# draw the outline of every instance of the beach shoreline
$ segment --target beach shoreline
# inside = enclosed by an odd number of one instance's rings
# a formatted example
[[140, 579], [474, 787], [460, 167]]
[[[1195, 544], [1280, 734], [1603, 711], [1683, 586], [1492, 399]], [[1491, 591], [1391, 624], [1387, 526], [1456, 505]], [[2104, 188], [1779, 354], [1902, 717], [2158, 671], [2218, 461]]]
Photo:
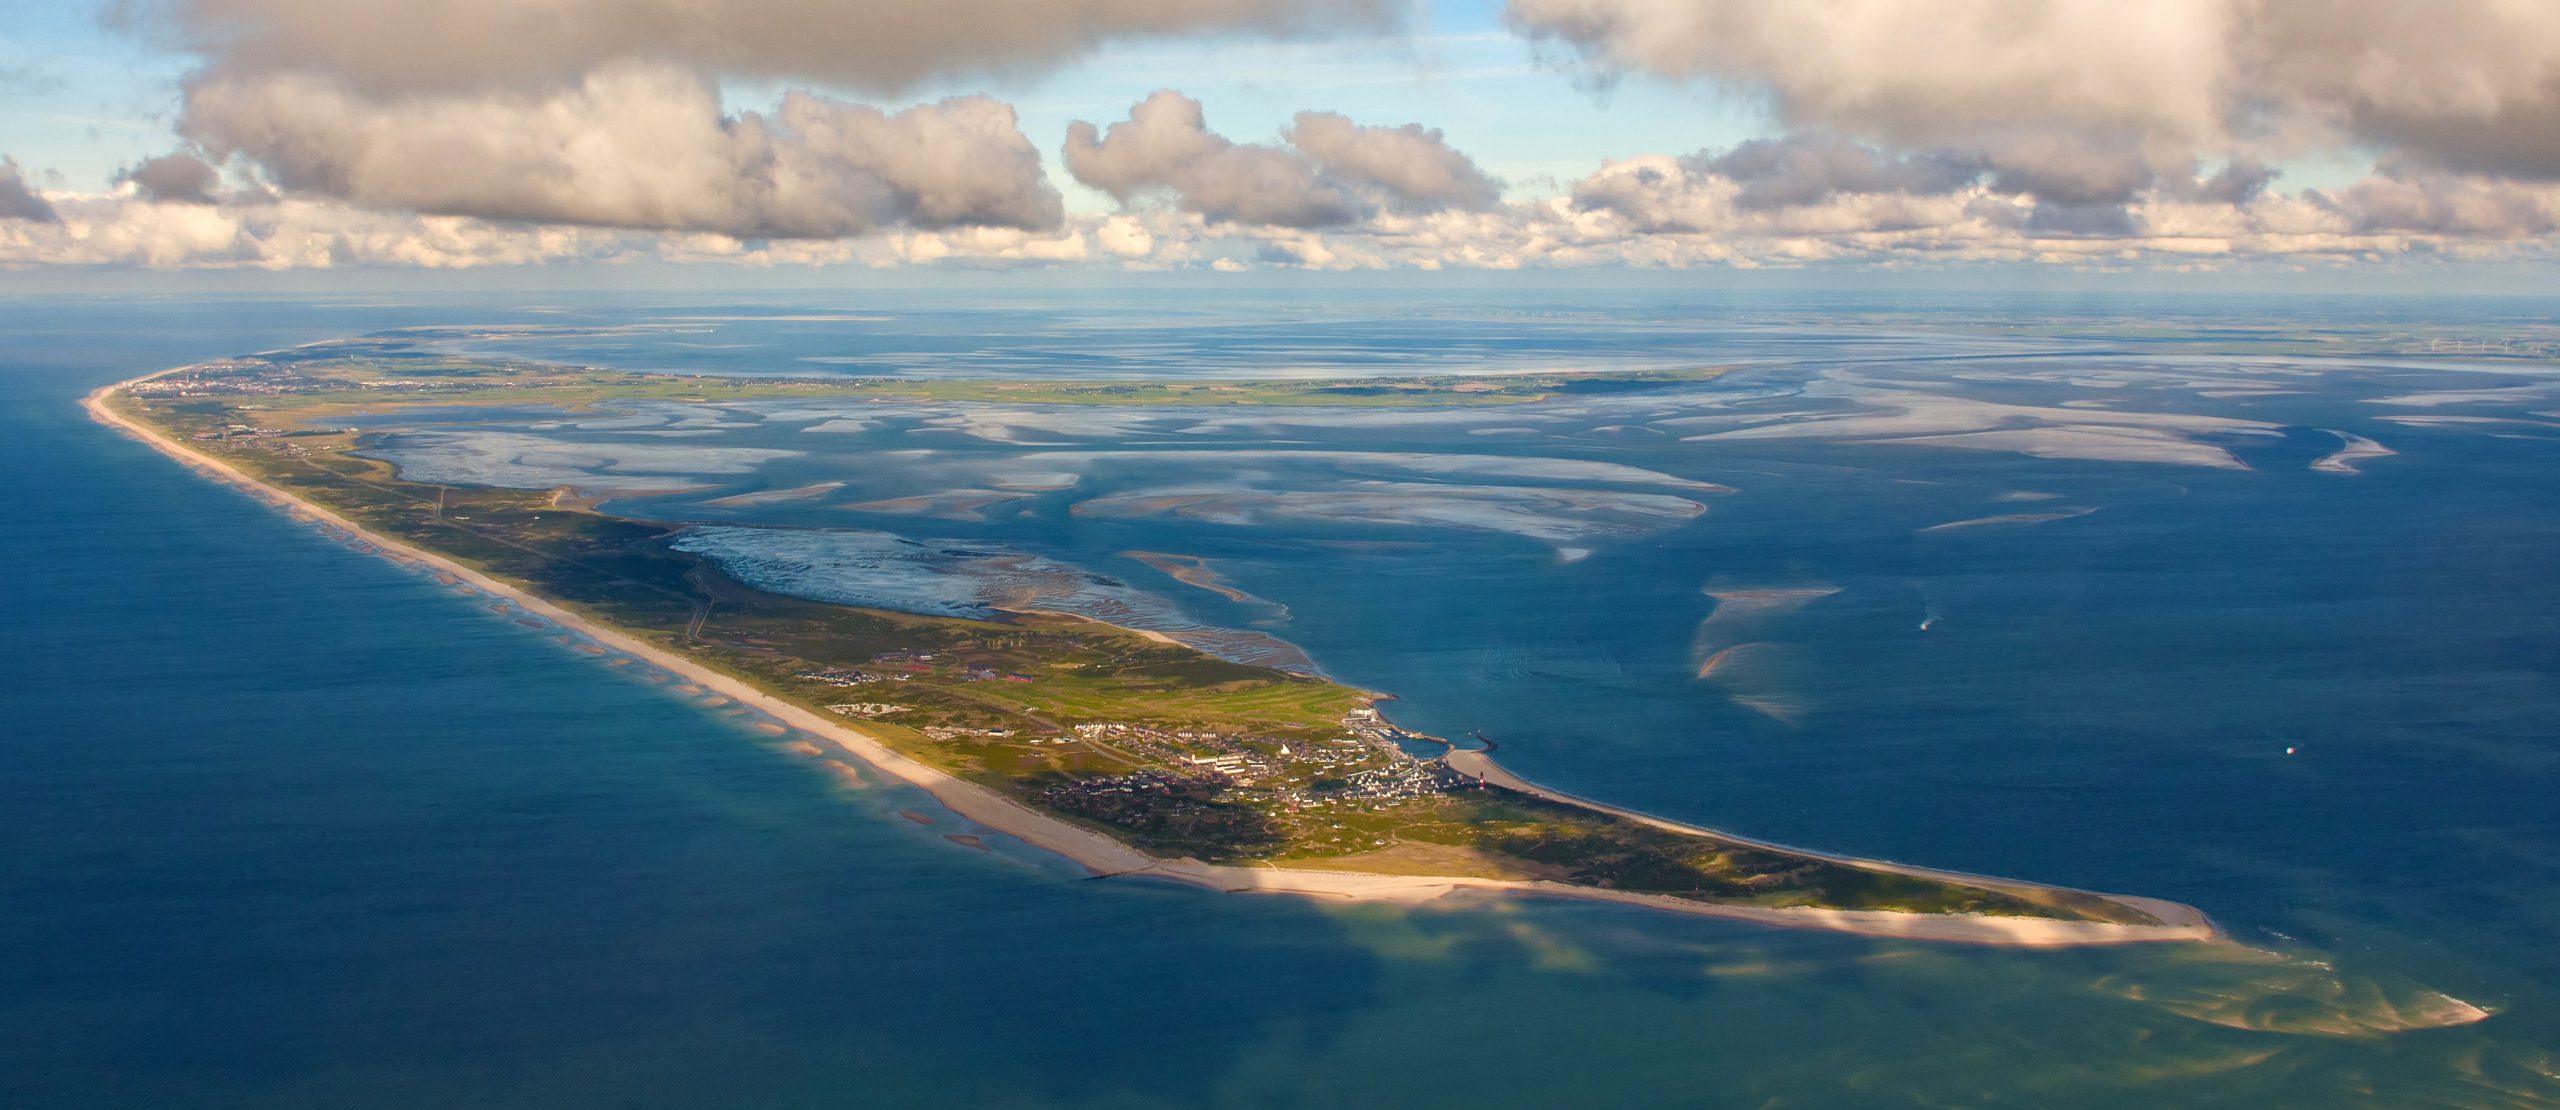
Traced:
[[[1408, 876], [1281, 866], [1241, 866], [1156, 858], [1102, 833], [1051, 817], [993, 789], [952, 775], [905, 756], [850, 723], [787, 701], [723, 671], [581, 614], [450, 558], [368, 530], [332, 510], [276, 487], [116, 410], [110, 402], [121, 390], [187, 368], [175, 367], [100, 387], [82, 401], [93, 420], [131, 435], [187, 467], [291, 515], [310, 518], [371, 545], [384, 557], [415, 562], [613, 650], [756, 710], [792, 730], [823, 740], [878, 772], [921, 789], [960, 817], [1067, 859], [1099, 877], [1148, 877], [1233, 893], [1285, 894], [1331, 901], [1417, 903], [1478, 897], [1564, 898], [1615, 903], [1780, 927], [1822, 929], [1878, 937], [2018, 947], [2057, 947], [2216, 940], [2220, 934], [2199, 910], [2173, 903], [2121, 895], [2097, 895], [2142, 909], [2165, 923], [2157, 926], [2015, 917], [1769, 907], [1706, 902], [1553, 882], [1456, 876]], [[1452, 753], [1474, 757], [1455, 767], [1512, 788], [1679, 831], [1750, 843], [1747, 839], [1620, 810], [1549, 791], [1507, 774], [1482, 753]], [[2006, 889], [2057, 889], [2031, 883], [1823, 855], [1835, 862]]]

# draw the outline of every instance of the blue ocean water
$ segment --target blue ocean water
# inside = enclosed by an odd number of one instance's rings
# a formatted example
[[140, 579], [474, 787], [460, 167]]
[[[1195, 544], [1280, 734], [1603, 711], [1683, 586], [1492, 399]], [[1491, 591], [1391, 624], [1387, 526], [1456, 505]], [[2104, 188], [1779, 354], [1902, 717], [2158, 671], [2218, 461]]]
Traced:
[[[1482, 529], [1424, 535], [1296, 516], [1280, 535], [1215, 519], [1049, 514], [1044, 505], [1146, 486], [1148, 468], [1104, 459], [1075, 495], [1042, 490], [985, 519], [904, 520], [905, 528], [1013, 541], [1160, 587], [1118, 551], [1192, 553], [1290, 615], [1271, 627], [1341, 678], [1399, 694], [1398, 719], [1452, 734], [1489, 728], [1513, 768], [1571, 790], [1773, 839], [2193, 902], [2246, 946], [2039, 953], [1880, 942], [1575, 905], [1353, 909], [1089, 880], [1025, 854], [971, 852], [894, 813], [935, 811], [918, 795], [839, 789], [743, 730], [201, 480], [84, 420], [79, 394], [144, 368], [392, 326], [561, 320], [560, 305], [61, 301], [0, 305], [0, 450], [14, 475], [0, 773], [0, 1106], [1674, 1105], [2533, 1106], [2560, 1100], [2555, 700], [2560, 700], [2560, 479], [2549, 438], [2481, 435], [2475, 425], [2379, 423], [2370, 399], [2469, 371], [2377, 364], [2354, 390], [2256, 388], [2190, 415], [2245, 413], [2285, 432], [2229, 441], [2250, 471], [1793, 438], [1566, 452], [1730, 486], [1696, 521], [1561, 539]], [[1978, 401], [2058, 406], [2066, 384], [2009, 368], [2039, 357], [2076, 376], [2162, 361], [2118, 339], [2058, 345], [1940, 319], [2076, 319], [2083, 307], [2039, 302], [1910, 307], [1818, 298], [1590, 305], [1493, 325], [1438, 301], [1397, 309], [1220, 304], [1152, 331], [1101, 311], [880, 306], [847, 297], [781, 313], [893, 316], [577, 346], [579, 361], [868, 373], [902, 349], [1084, 377], [1094, 319], [1114, 321], [1120, 371], [1248, 376], [1277, 368], [1465, 367], [1448, 336], [1513, 369], [1568, 359], [1747, 362], [1779, 405], [1807, 404], [1796, 368], [1921, 359]], [[2532, 305], [2147, 305], [2191, 331], [2220, 318], [2486, 327], [2541, 319]], [[1188, 437], [1222, 450], [1283, 435], [1299, 448], [1527, 454], [1470, 429], [1300, 427]], [[832, 475], [943, 414], [918, 413], [755, 476], [776, 489]], [[1049, 422], [1037, 436], [933, 435], [937, 465], [987, 466], [1044, 443], [1127, 438]], [[1254, 458], [1260, 492], [1420, 486], [1376, 459], [1318, 475]], [[579, 304], [570, 316], [608, 322], [766, 313], [760, 306]], [[2324, 427], [2366, 432], [2401, 453], [2326, 474]], [[784, 523], [900, 524], [895, 515], [783, 504], [751, 515]], [[1246, 627], [1272, 614], [1182, 593], [1195, 615]], [[2095, 510], [2041, 522], [1923, 529], [2055, 506]], [[2443, 995], [2491, 1009], [2485, 1022], [2443, 1024]], [[1700, 681], [1701, 649], [1760, 644]], [[1235, 478], [1195, 451], [1182, 464], [1197, 486]]]

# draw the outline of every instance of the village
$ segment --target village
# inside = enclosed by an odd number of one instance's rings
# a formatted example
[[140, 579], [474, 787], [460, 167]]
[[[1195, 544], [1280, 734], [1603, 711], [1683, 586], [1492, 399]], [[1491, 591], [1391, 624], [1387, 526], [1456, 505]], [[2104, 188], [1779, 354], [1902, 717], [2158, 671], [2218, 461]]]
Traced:
[[1347, 735], [1313, 741], [1161, 728], [1131, 723], [1090, 723], [1074, 726], [1074, 740], [1151, 766], [1131, 774], [1082, 779], [1050, 789], [1054, 794], [1164, 795], [1205, 789], [1220, 796], [1258, 796], [1279, 809], [1372, 808], [1445, 793], [1470, 782], [1436, 759], [1417, 759], [1398, 744], [1426, 739], [1385, 724], [1371, 708], [1354, 709], [1342, 724]]
[[908, 673], [877, 673], [848, 668], [826, 667], [796, 672], [795, 677], [839, 688], [884, 681], [897, 682], [907, 681], [913, 676]]

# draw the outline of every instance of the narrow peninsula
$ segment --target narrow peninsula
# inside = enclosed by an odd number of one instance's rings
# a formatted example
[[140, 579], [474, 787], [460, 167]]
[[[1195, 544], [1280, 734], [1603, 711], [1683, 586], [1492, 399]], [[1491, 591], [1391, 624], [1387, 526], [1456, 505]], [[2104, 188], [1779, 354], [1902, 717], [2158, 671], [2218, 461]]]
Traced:
[[[1377, 406], [1526, 404], [1579, 392], [1636, 390], [1704, 380], [1715, 370], [1308, 382], [1036, 382], [692, 377], [453, 356], [433, 337], [397, 333], [166, 370], [97, 391], [88, 410], [176, 459], [392, 558], [418, 563], [528, 624], [558, 628], [595, 653], [640, 662], [756, 713], [776, 739], [858, 785], [882, 775], [922, 787], [967, 820], [1071, 859], [1099, 875], [1151, 876], [1220, 889], [1355, 899], [1429, 900], [1457, 894], [1577, 897], [1876, 935], [2015, 945], [2067, 945], [2211, 939], [2213, 925], [2188, 906], [1815, 853], [1681, 824], [1550, 791], [1509, 774], [1487, 754], [1405, 731], [1379, 712], [1380, 696], [1302, 672], [1230, 661], [1169, 638], [1070, 615], [1024, 610], [973, 620], [835, 605], [754, 588], [681, 546], [684, 525], [603, 514], [573, 488], [538, 491], [419, 483], [360, 453], [365, 436], [345, 426], [354, 415], [471, 405], [573, 411], [614, 399], [885, 398], [1024, 404]], [[1204, 566], [1143, 552], [1206, 588], [1223, 588]]]

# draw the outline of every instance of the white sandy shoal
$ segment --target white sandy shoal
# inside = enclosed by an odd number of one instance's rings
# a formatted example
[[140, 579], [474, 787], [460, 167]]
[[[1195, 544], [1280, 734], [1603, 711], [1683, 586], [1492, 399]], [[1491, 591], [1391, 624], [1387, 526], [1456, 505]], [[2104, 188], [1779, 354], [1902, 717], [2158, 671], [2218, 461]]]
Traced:
[[2213, 935], [2209, 923], [2158, 928], [2035, 919], [1728, 905], [1554, 883], [1461, 877], [1403, 876], [1297, 868], [1221, 866], [1190, 859], [1163, 861], [1102, 834], [1039, 813], [1003, 794], [908, 758], [842, 720], [787, 702], [707, 665], [623, 633], [444, 556], [371, 531], [327, 508], [261, 481], [217, 458], [203, 454], [111, 409], [105, 402], [111, 393], [184, 368], [180, 367], [105, 386], [85, 397], [84, 406], [97, 421], [121, 429], [194, 470], [374, 542], [386, 557], [415, 559], [620, 651], [749, 705], [796, 729], [819, 736], [882, 773], [916, 786], [973, 822], [1074, 861], [1099, 875], [1146, 875], [1230, 892], [1283, 894], [1352, 901], [1427, 902], [1463, 892], [1560, 897], [1615, 902], [1785, 927], [1832, 929], [1875, 936], [2037, 947], [2206, 939]]

